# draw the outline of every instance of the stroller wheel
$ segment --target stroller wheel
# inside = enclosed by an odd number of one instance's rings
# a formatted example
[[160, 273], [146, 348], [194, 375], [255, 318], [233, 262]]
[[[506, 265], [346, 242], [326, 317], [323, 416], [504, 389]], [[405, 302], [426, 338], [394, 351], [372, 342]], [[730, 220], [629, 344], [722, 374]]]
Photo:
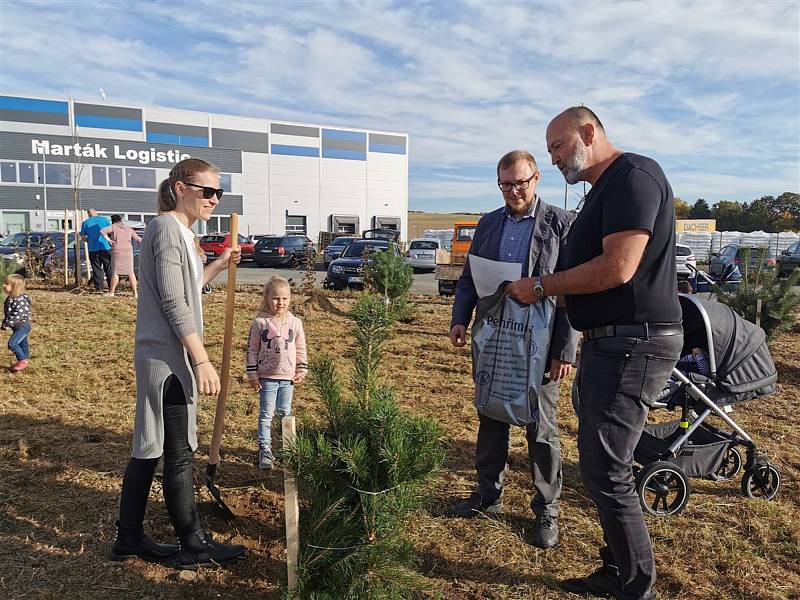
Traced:
[[742, 490], [745, 495], [750, 498], [756, 498], [768, 500], [774, 499], [779, 490], [781, 482], [781, 478], [777, 468], [767, 461], [759, 463], [752, 467], [746, 470], [742, 480]]
[[656, 516], [666, 516], [679, 513], [686, 506], [691, 490], [687, 476], [678, 466], [666, 461], [656, 461], [642, 468], [636, 476], [637, 484], [637, 491], [642, 508], [645, 513]]
[[719, 467], [714, 474], [714, 479], [719, 480], [729, 480], [734, 478], [741, 471], [743, 464], [743, 460], [740, 452], [735, 447], [730, 446]]

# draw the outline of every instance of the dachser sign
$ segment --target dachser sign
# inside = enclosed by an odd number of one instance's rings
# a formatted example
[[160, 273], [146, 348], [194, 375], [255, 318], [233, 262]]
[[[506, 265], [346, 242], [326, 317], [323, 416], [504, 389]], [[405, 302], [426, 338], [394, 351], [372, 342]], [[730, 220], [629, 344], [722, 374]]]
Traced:
[[31, 153], [35, 155], [41, 155], [59, 157], [69, 157], [110, 159], [135, 161], [142, 165], [149, 165], [153, 163], [170, 165], [192, 156], [177, 149], [161, 150], [152, 147], [148, 149], [140, 149], [126, 148], [118, 144], [107, 146], [97, 143], [84, 143], [64, 144], [54, 143], [48, 140], [31, 139]]
[[716, 219], [676, 219], [676, 233], [697, 233], [716, 232]]

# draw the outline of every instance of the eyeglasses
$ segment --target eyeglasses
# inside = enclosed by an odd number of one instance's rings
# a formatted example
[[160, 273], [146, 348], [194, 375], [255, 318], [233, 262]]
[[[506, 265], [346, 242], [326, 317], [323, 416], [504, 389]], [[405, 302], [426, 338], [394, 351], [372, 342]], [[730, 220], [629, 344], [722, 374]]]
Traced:
[[185, 185], [191, 186], [203, 190], [203, 195], [202, 193], [204, 199], [209, 199], [216, 194], [217, 199], [219, 199], [223, 196], [224, 190], [207, 186], [203, 186], [195, 184], [190, 182], [182, 181]]
[[539, 172], [534, 172], [528, 179], [515, 182], [502, 182], [498, 180], [497, 184], [501, 191], [505, 193], [511, 192], [516, 189], [520, 191], [526, 191], [528, 188], [531, 181]]

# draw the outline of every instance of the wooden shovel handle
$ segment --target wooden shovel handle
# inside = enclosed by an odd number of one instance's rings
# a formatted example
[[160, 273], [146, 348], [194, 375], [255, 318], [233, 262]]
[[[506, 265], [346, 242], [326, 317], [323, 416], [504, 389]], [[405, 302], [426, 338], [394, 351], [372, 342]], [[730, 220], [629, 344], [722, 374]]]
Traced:
[[[236, 264], [231, 257], [228, 266], [225, 318], [223, 344], [223, 351], [220, 375], [221, 385], [217, 403], [208, 463], [215, 466], [219, 461], [219, 453], [224, 426], [224, 419], [226, 402], [230, 379], [230, 367], [235, 299], [236, 273]], [[238, 214], [232, 213], [230, 219], [231, 250], [238, 250]]]

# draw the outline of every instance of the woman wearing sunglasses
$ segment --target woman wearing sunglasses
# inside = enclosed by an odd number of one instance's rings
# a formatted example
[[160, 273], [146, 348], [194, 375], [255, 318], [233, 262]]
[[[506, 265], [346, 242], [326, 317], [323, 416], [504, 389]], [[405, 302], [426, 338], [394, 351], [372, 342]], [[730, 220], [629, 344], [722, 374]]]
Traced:
[[[202, 160], [190, 158], [175, 165], [158, 189], [158, 216], [150, 222], [143, 236], [139, 265], [140, 288], [137, 309], [134, 358], [137, 389], [132, 456], [124, 473], [116, 538], [109, 556], [115, 561], [135, 556], [157, 562], [176, 559], [180, 568], [195, 569], [199, 566], [223, 563], [244, 556], [245, 546], [217, 543], [201, 526], [194, 499], [192, 472], [193, 452], [197, 447], [197, 406], [199, 394], [216, 395], [220, 389], [220, 380], [203, 344], [202, 287], [225, 269], [232, 254], [229, 247], [216, 261], [204, 267], [198, 252], [192, 227], [197, 220], [208, 221], [222, 196], [218, 168]], [[157, 544], [144, 534], [145, 510], [156, 466], [163, 454], [164, 459], [163, 480], [164, 500], [180, 544]], [[240, 256], [237, 251], [232, 257], [238, 263]]]

